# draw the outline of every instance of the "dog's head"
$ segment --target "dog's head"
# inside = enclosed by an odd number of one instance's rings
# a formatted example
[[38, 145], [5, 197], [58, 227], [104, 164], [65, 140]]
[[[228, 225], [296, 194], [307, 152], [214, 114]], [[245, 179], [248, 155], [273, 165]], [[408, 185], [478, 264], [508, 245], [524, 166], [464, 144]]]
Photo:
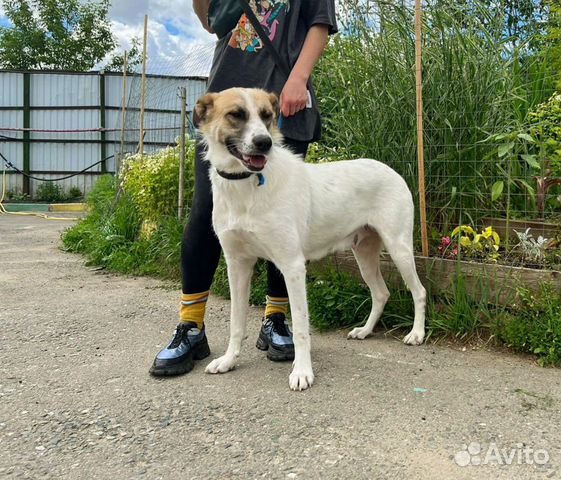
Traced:
[[[277, 125], [277, 120], [279, 112], [279, 102], [277, 96], [258, 89], [250, 89], [234, 88], [218, 93], [210, 93], [201, 98], [197, 103], [195, 110], [195, 123], [200, 129], [209, 148], [212, 153], [209, 157], [211, 162], [223, 161], [225, 155], [230, 162], [238, 162], [246, 169], [252, 172], [259, 172], [264, 168], [274, 143], [280, 142], [281, 138]], [[224, 164], [216, 166], [224, 167]]]

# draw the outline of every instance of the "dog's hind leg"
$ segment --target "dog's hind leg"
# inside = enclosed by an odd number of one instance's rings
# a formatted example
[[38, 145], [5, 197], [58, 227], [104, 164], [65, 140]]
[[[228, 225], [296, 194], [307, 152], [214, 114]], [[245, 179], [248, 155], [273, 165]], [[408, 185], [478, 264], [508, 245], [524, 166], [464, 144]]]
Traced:
[[415, 314], [413, 327], [409, 334], [404, 337], [404, 343], [411, 345], [419, 345], [423, 343], [425, 332], [425, 321], [426, 291], [419, 279], [416, 269], [416, 267], [411, 238], [411, 232], [401, 231], [394, 236], [388, 235], [388, 232], [381, 233], [384, 244], [402, 277], [412, 294], [414, 301]]
[[368, 234], [359, 244], [353, 247], [353, 252], [363, 278], [371, 291], [372, 305], [372, 309], [365, 325], [354, 329], [348, 334], [348, 338], [353, 339], [362, 339], [371, 334], [383, 311], [385, 305], [390, 295], [380, 271], [380, 261], [379, 257], [383, 244], [377, 232], [372, 230]]
[[230, 339], [226, 353], [222, 356], [212, 361], [206, 368], [206, 373], [224, 373], [234, 368], [236, 360], [240, 353], [242, 342], [245, 336], [249, 302], [250, 282], [256, 258], [237, 258], [225, 254], [227, 262], [231, 299]]
[[289, 262], [278, 259], [273, 260], [283, 274], [286, 284], [289, 296], [290, 306], [292, 319], [293, 335], [295, 350], [295, 359], [293, 363], [293, 369], [289, 377], [289, 385], [292, 390], [304, 390], [312, 386], [314, 377], [311, 360], [311, 342], [309, 330], [309, 320], [307, 299], [306, 292], [306, 271], [304, 256], [293, 255], [285, 257], [294, 259]]

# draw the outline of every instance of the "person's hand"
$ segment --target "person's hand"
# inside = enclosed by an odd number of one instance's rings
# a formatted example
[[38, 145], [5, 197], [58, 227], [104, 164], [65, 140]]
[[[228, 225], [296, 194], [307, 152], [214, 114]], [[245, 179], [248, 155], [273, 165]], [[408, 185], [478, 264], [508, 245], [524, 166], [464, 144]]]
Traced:
[[306, 108], [308, 100], [307, 84], [306, 80], [290, 77], [286, 83], [280, 95], [280, 109], [284, 117], [289, 117]]

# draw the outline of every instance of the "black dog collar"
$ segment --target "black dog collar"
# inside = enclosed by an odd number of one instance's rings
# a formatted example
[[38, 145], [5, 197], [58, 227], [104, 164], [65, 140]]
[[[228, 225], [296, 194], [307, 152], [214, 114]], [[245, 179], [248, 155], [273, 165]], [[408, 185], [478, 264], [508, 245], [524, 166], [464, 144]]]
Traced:
[[226, 172], [216, 169], [217, 174], [225, 179], [230, 180], [241, 180], [249, 178], [253, 175], [257, 175], [258, 181], [258, 186], [261, 186], [265, 184], [265, 177], [260, 173], [255, 174], [255, 173], [248, 172], [232, 173]]
[[216, 171], [221, 177], [226, 179], [229, 180], [239, 180], [246, 179], [250, 177], [255, 174], [250, 172], [246, 172], [232, 173], [226, 172], [216, 169]]

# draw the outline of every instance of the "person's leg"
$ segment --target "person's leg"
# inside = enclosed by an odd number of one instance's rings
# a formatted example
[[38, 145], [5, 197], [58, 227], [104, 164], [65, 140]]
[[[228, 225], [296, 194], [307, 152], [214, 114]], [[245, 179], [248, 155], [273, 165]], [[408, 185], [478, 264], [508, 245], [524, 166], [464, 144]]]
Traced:
[[211, 184], [208, 171], [209, 163], [203, 160], [204, 150], [203, 145], [197, 144], [195, 163], [195, 190], [189, 220], [184, 231], [181, 248], [182, 297], [180, 315], [180, 321], [196, 323], [201, 329], [204, 323], [204, 317], [206, 302], [215, 272], [220, 258], [221, 248], [212, 226], [212, 213], [213, 205]]
[[160, 376], [178, 375], [189, 372], [194, 367], [194, 361], [207, 357], [210, 353], [204, 329], [204, 315], [210, 287], [220, 256], [221, 248], [212, 226], [212, 193], [208, 170], [208, 163], [203, 160], [204, 150], [201, 144], [197, 144], [195, 162], [195, 192], [188, 222], [184, 230], [181, 249], [182, 292], [179, 324], [169, 345], [158, 353], [150, 370], [153, 375]]
[[[256, 346], [262, 350], [266, 350], [268, 358], [275, 361], [292, 360], [294, 357], [294, 348], [291, 332], [286, 321], [286, 315], [288, 311], [289, 301], [287, 290], [283, 276], [278, 269], [272, 262], [268, 262], [267, 266], [268, 280], [268, 292], [266, 302], [265, 317]], [[289, 139], [285, 139], [285, 145], [291, 149], [295, 154], [302, 155], [305, 159], [309, 145], [308, 142], [302, 142]]]

